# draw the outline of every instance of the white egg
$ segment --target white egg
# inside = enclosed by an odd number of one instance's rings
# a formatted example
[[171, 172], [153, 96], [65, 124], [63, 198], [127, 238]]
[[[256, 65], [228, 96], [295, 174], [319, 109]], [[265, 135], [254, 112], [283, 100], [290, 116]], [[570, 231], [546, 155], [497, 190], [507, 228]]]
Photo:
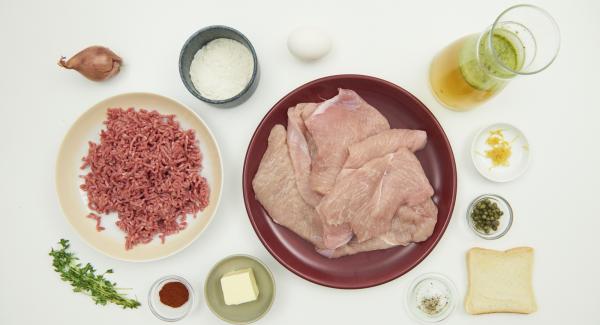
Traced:
[[299, 59], [307, 61], [317, 60], [323, 57], [330, 51], [332, 44], [331, 38], [324, 32], [318, 28], [310, 27], [302, 27], [295, 30], [289, 35], [287, 44], [290, 52]]

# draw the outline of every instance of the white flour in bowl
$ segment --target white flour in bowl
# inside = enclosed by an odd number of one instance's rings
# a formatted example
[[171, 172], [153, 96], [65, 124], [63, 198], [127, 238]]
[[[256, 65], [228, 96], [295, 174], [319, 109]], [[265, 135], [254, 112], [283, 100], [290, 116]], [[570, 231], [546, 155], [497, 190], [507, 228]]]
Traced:
[[193, 85], [203, 97], [213, 100], [223, 100], [231, 98], [239, 94], [249, 83], [253, 73], [254, 65], [252, 54], [249, 49], [239, 42], [231, 39], [223, 38], [219, 38], [209, 42], [200, 49], [195, 55], [190, 67], [190, 75]]

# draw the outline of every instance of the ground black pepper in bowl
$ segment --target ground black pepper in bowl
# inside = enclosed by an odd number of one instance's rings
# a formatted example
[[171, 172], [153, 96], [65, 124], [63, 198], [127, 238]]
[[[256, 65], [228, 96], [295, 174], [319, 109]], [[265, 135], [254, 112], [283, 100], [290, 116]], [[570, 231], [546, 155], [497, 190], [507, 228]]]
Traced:
[[455, 307], [457, 299], [457, 294], [456, 289], [451, 280], [444, 276], [436, 273], [428, 273], [420, 276], [415, 279], [407, 291], [406, 306], [412, 316], [421, 323], [432, 323], [439, 322], [447, 318], [453, 311]]
[[448, 303], [442, 304], [440, 296], [430, 296], [432, 297], [427, 297], [422, 299], [420, 305], [419, 304], [420, 309], [427, 313], [428, 314], [433, 315], [439, 313], [442, 308]]

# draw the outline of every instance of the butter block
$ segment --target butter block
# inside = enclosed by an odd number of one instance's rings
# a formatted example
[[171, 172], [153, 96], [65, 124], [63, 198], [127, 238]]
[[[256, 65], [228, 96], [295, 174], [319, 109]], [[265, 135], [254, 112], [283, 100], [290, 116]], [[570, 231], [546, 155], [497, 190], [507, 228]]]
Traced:
[[251, 268], [246, 268], [229, 272], [221, 277], [220, 281], [225, 303], [227, 305], [237, 305], [249, 302], [254, 301], [258, 298], [259, 292], [258, 286], [257, 286], [253, 271]]

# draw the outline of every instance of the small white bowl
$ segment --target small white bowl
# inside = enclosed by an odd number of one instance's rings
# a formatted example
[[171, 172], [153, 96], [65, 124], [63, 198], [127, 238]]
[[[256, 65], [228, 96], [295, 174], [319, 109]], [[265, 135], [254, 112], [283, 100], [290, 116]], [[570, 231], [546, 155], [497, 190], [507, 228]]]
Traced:
[[[406, 308], [414, 319], [422, 323], [435, 323], [443, 321], [451, 315], [455, 308], [459, 298], [456, 287], [452, 281], [444, 275], [437, 273], [428, 273], [420, 276], [415, 279], [410, 286], [407, 291], [405, 302]], [[420, 309], [418, 305], [419, 301], [419, 291], [437, 292], [441, 292], [446, 294], [448, 301], [447, 305], [442, 309], [440, 313], [434, 315], [430, 315]]]
[[[530, 158], [530, 150], [528, 141], [524, 134], [516, 127], [507, 123], [496, 123], [481, 129], [475, 137], [472, 143], [471, 150], [471, 157], [477, 171], [484, 177], [495, 182], [506, 182], [511, 181], [524, 174], [528, 167]], [[512, 153], [508, 166], [493, 166], [491, 159], [485, 157], [485, 151], [490, 149], [486, 142], [490, 131], [501, 129], [507, 141], [511, 142]]]
[[[178, 321], [186, 317], [193, 309], [195, 305], [195, 295], [192, 287], [190, 283], [182, 277], [174, 275], [168, 275], [170, 276], [165, 276], [157, 280], [152, 286], [148, 295], [148, 305], [153, 314], [159, 319], [168, 322], [173, 322]], [[187, 302], [181, 306], [176, 308], [171, 307], [164, 304], [160, 301], [159, 293], [163, 286], [170, 282], [179, 282], [186, 286], [189, 293], [189, 297]]]

